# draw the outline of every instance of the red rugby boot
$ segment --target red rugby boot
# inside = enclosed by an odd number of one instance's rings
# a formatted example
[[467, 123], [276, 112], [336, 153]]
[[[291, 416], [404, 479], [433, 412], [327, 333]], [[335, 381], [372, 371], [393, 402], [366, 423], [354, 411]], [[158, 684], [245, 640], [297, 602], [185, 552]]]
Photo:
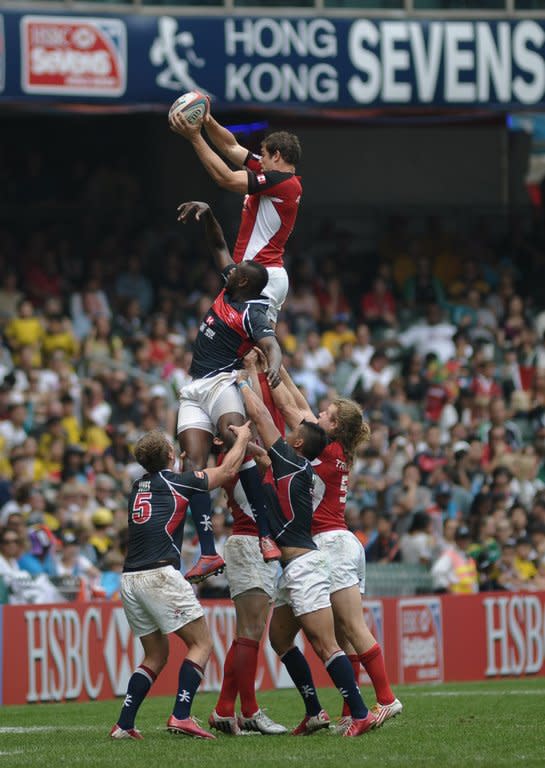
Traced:
[[265, 562], [270, 562], [280, 560], [282, 552], [270, 536], [259, 537], [259, 547], [262, 555]]
[[363, 719], [354, 719], [353, 717], [351, 724], [343, 734], [343, 737], [356, 737], [362, 735], [372, 729], [377, 723], [375, 715], [369, 710], [367, 716]]
[[113, 739], [126, 739], [141, 740], [144, 738], [140, 731], [135, 728], [124, 730], [116, 723], [112, 728], [109, 735]]
[[194, 718], [190, 717], [183, 719], [178, 719], [172, 714], [167, 722], [167, 730], [172, 733], [178, 735], [187, 735], [195, 738], [208, 739], [214, 740], [217, 737], [200, 727]]
[[202, 555], [197, 562], [185, 575], [186, 580], [192, 583], [198, 583], [203, 581], [209, 577], [223, 572], [225, 565], [225, 561], [217, 554], [213, 555]]
[[293, 736], [308, 735], [321, 729], [329, 728], [330, 724], [330, 719], [328, 713], [322, 709], [316, 716], [306, 716], [296, 728], [291, 732]]

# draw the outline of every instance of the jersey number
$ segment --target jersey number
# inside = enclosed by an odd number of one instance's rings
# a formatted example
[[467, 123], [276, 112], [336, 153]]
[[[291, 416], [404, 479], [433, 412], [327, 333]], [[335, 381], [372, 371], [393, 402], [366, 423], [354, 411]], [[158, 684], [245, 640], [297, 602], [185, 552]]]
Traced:
[[151, 501], [152, 493], [150, 492], [138, 492], [133, 503], [132, 514], [132, 521], [136, 524], [144, 524], [150, 519], [152, 511]]
[[340, 487], [340, 493], [339, 502], [343, 504], [347, 502], [348, 485], [349, 475], [343, 475], [341, 480]]

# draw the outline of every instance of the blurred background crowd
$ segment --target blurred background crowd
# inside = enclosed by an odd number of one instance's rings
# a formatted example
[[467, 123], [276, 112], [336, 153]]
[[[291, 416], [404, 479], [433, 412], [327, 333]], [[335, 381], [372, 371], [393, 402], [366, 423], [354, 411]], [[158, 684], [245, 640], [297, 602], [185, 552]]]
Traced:
[[[545, 324], [544, 297], [545, 232], [540, 211], [494, 226], [483, 216], [462, 230], [441, 215], [387, 216], [365, 240], [347, 223], [328, 216], [292, 237], [286, 258], [292, 286], [277, 328], [287, 368], [317, 413], [338, 393], [360, 401], [372, 429], [371, 441], [360, 448], [352, 470], [346, 521], [365, 546], [368, 563], [414, 565], [429, 573], [434, 591], [451, 589], [441, 565], [446, 550], [474, 557], [477, 589], [545, 589]], [[37, 212], [30, 224], [27, 216], [0, 225], [0, 573], [5, 587], [2, 599], [17, 602], [117, 596], [127, 532], [126, 494], [140, 472], [130, 448], [144, 432], [157, 426], [174, 437], [178, 389], [188, 381], [192, 346], [200, 318], [222, 286], [195, 226], [181, 227], [144, 213], [150, 193], [124, 165], [91, 170], [76, 162], [63, 177], [63, 187], [52, 188], [42, 157], [31, 153], [17, 166], [19, 203]], [[231, 526], [222, 492], [214, 496], [214, 523], [219, 552]], [[221, 576], [204, 583], [202, 596], [227, 596], [226, 583]], [[190, 518], [186, 529], [185, 568], [190, 566], [197, 552]], [[4, 189], [16, 170], [4, 156], [0, 168]], [[64, 216], [51, 216], [55, 201], [62, 200]], [[238, 220], [224, 221], [228, 232], [236, 231]]]

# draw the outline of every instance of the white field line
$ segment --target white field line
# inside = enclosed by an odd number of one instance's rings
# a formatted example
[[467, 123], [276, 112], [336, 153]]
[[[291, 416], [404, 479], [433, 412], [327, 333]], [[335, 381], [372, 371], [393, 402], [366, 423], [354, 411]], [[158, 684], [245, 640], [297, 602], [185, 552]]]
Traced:
[[545, 696], [545, 689], [538, 689], [533, 688], [529, 689], [499, 689], [489, 690], [449, 691], [406, 691], [399, 695], [404, 699], [408, 697], [416, 696], [420, 697], [424, 696], [429, 697], [458, 697], [481, 696], [513, 696], [517, 695], [524, 696]]

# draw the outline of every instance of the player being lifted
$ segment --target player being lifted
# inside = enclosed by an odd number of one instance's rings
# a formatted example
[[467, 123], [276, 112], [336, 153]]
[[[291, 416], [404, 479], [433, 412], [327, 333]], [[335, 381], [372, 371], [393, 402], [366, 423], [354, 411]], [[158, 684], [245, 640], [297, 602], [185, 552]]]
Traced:
[[135, 718], [139, 708], [155, 680], [167, 662], [169, 651], [168, 633], [175, 633], [187, 645], [187, 653], [179, 671], [178, 690], [172, 714], [166, 726], [172, 732], [208, 739], [216, 738], [201, 728], [190, 715], [192, 701], [204, 674], [204, 669], [213, 646], [203, 610], [190, 586], [180, 572], [180, 557], [187, 506], [195, 499], [224, 484], [237, 473], [245, 454], [250, 434], [249, 425], [239, 427], [230, 427], [237, 440], [219, 468], [179, 474], [174, 472], [175, 454], [172, 446], [159, 430], [145, 434], [136, 444], [134, 454], [147, 473], [133, 484], [128, 504], [128, 545], [121, 583], [121, 598], [130, 628], [141, 641], [145, 655], [143, 661], [132, 674], [119, 718], [109, 734], [114, 739], [143, 739], [142, 735], [135, 727]]
[[[244, 355], [255, 345], [265, 354], [268, 382], [273, 387], [278, 385], [282, 353], [267, 317], [267, 302], [261, 295], [267, 281], [266, 269], [254, 260], [234, 264], [226, 244], [221, 227], [206, 203], [188, 202], [179, 206], [179, 220], [185, 222], [192, 218], [204, 222], [206, 241], [225, 280], [225, 286], [203, 318], [194, 346], [191, 370], [193, 381], [181, 389], [177, 431], [181, 450], [186, 454], [185, 469], [201, 470], [206, 467], [214, 435], [219, 434], [226, 448], [232, 444], [230, 425], [242, 425], [246, 419], [244, 405], [232, 373], [242, 367]], [[194, 498], [191, 508], [201, 547], [201, 556], [196, 565], [185, 575], [189, 581], [199, 581], [223, 569], [225, 562], [216, 552], [212, 530], [210, 496], [203, 494]], [[259, 543], [263, 558], [267, 561], [278, 559], [281, 553], [270, 537], [260, 476], [254, 460], [249, 458], [240, 473], [240, 480], [253, 511], [259, 533]]]
[[294, 173], [301, 156], [301, 148], [297, 136], [283, 131], [271, 133], [262, 141], [261, 156], [254, 155], [238, 143], [232, 133], [223, 127], [208, 113], [203, 121], [209, 140], [226, 159], [240, 170], [232, 170], [205, 140], [201, 132], [202, 120], [190, 125], [181, 112], [171, 118], [169, 126], [189, 140], [203, 165], [214, 181], [221, 187], [245, 195], [240, 226], [233, 256], [235, 263], [253, 260], [265, 266], [268, 273], [268, 281], [263, 293], [269, 300], [269, 319], [274, 325], [288, 291], [289, 283], [283, 260], [286, 243], [294, 227], [302, 191], [301, 179]]
[[[357, 447], [369, 438], [369, 426], [364, 422], [361, 409], [357, 403], [345, 398], [336, 398], [317, 419], [302, 394], [282, 366], [281, 371], [282, 384], [272, 391], [273, 399], [291, 430], [303, 422], [318, 423], [328, 435], [328, 445], [312, 463], [317, 477], [313, 491], [313, 506], [312, 533], [315, 544], [330, 557], [332, 569], [331, 601], [335, 622], [337, 640], [348, 655], [358, 680], [360, 665], [364, 667], [373, 684], [377, 700], [373, 711], [378, 725], [402, 712], [402, 705], [392, 692], [386, 672], [382, 650], [366, 624], [361, 607], [361, 596], [365, 589], [365, 552], [360, 542], [347, 528], [344, 516], [348, 486], [349, 472]], [[341, 730], [350, 726], [350, 712], [345, 704], [339, 726]]]
[[312, 421], [302, 421], [292, 430], [287, 439], [283, 439], [264, 403], [258, 398], [240, 372], [238, 378], [248, 415], [254, 423], [271, 460], [276, 492], [271, 494], [271, 502], [267, 507], [272, 533], [282, 552], [281, 562], [283, 570], [279, 581], [269, 632], [272, 647], [281, 659], [303, 698], [306, 714], [293, 735], [305, 735], [323, 727], [329, 727], [329, 718], [320, 705], [307, 661], [293, 642], [301, 628], [349, 707], [351, 722], [342, 734], [350, 737], [362, 735], [375, 725], [376, 719], [363, 702], [351, 664], [336, 641], [330, 597], [331, 580], [329, 558], [317, 548], [311, 537], [311, 526], [313, 513], [311, 491], [314, 479], [311, 463], [326, 448], [327, 438], [323, 429]]

